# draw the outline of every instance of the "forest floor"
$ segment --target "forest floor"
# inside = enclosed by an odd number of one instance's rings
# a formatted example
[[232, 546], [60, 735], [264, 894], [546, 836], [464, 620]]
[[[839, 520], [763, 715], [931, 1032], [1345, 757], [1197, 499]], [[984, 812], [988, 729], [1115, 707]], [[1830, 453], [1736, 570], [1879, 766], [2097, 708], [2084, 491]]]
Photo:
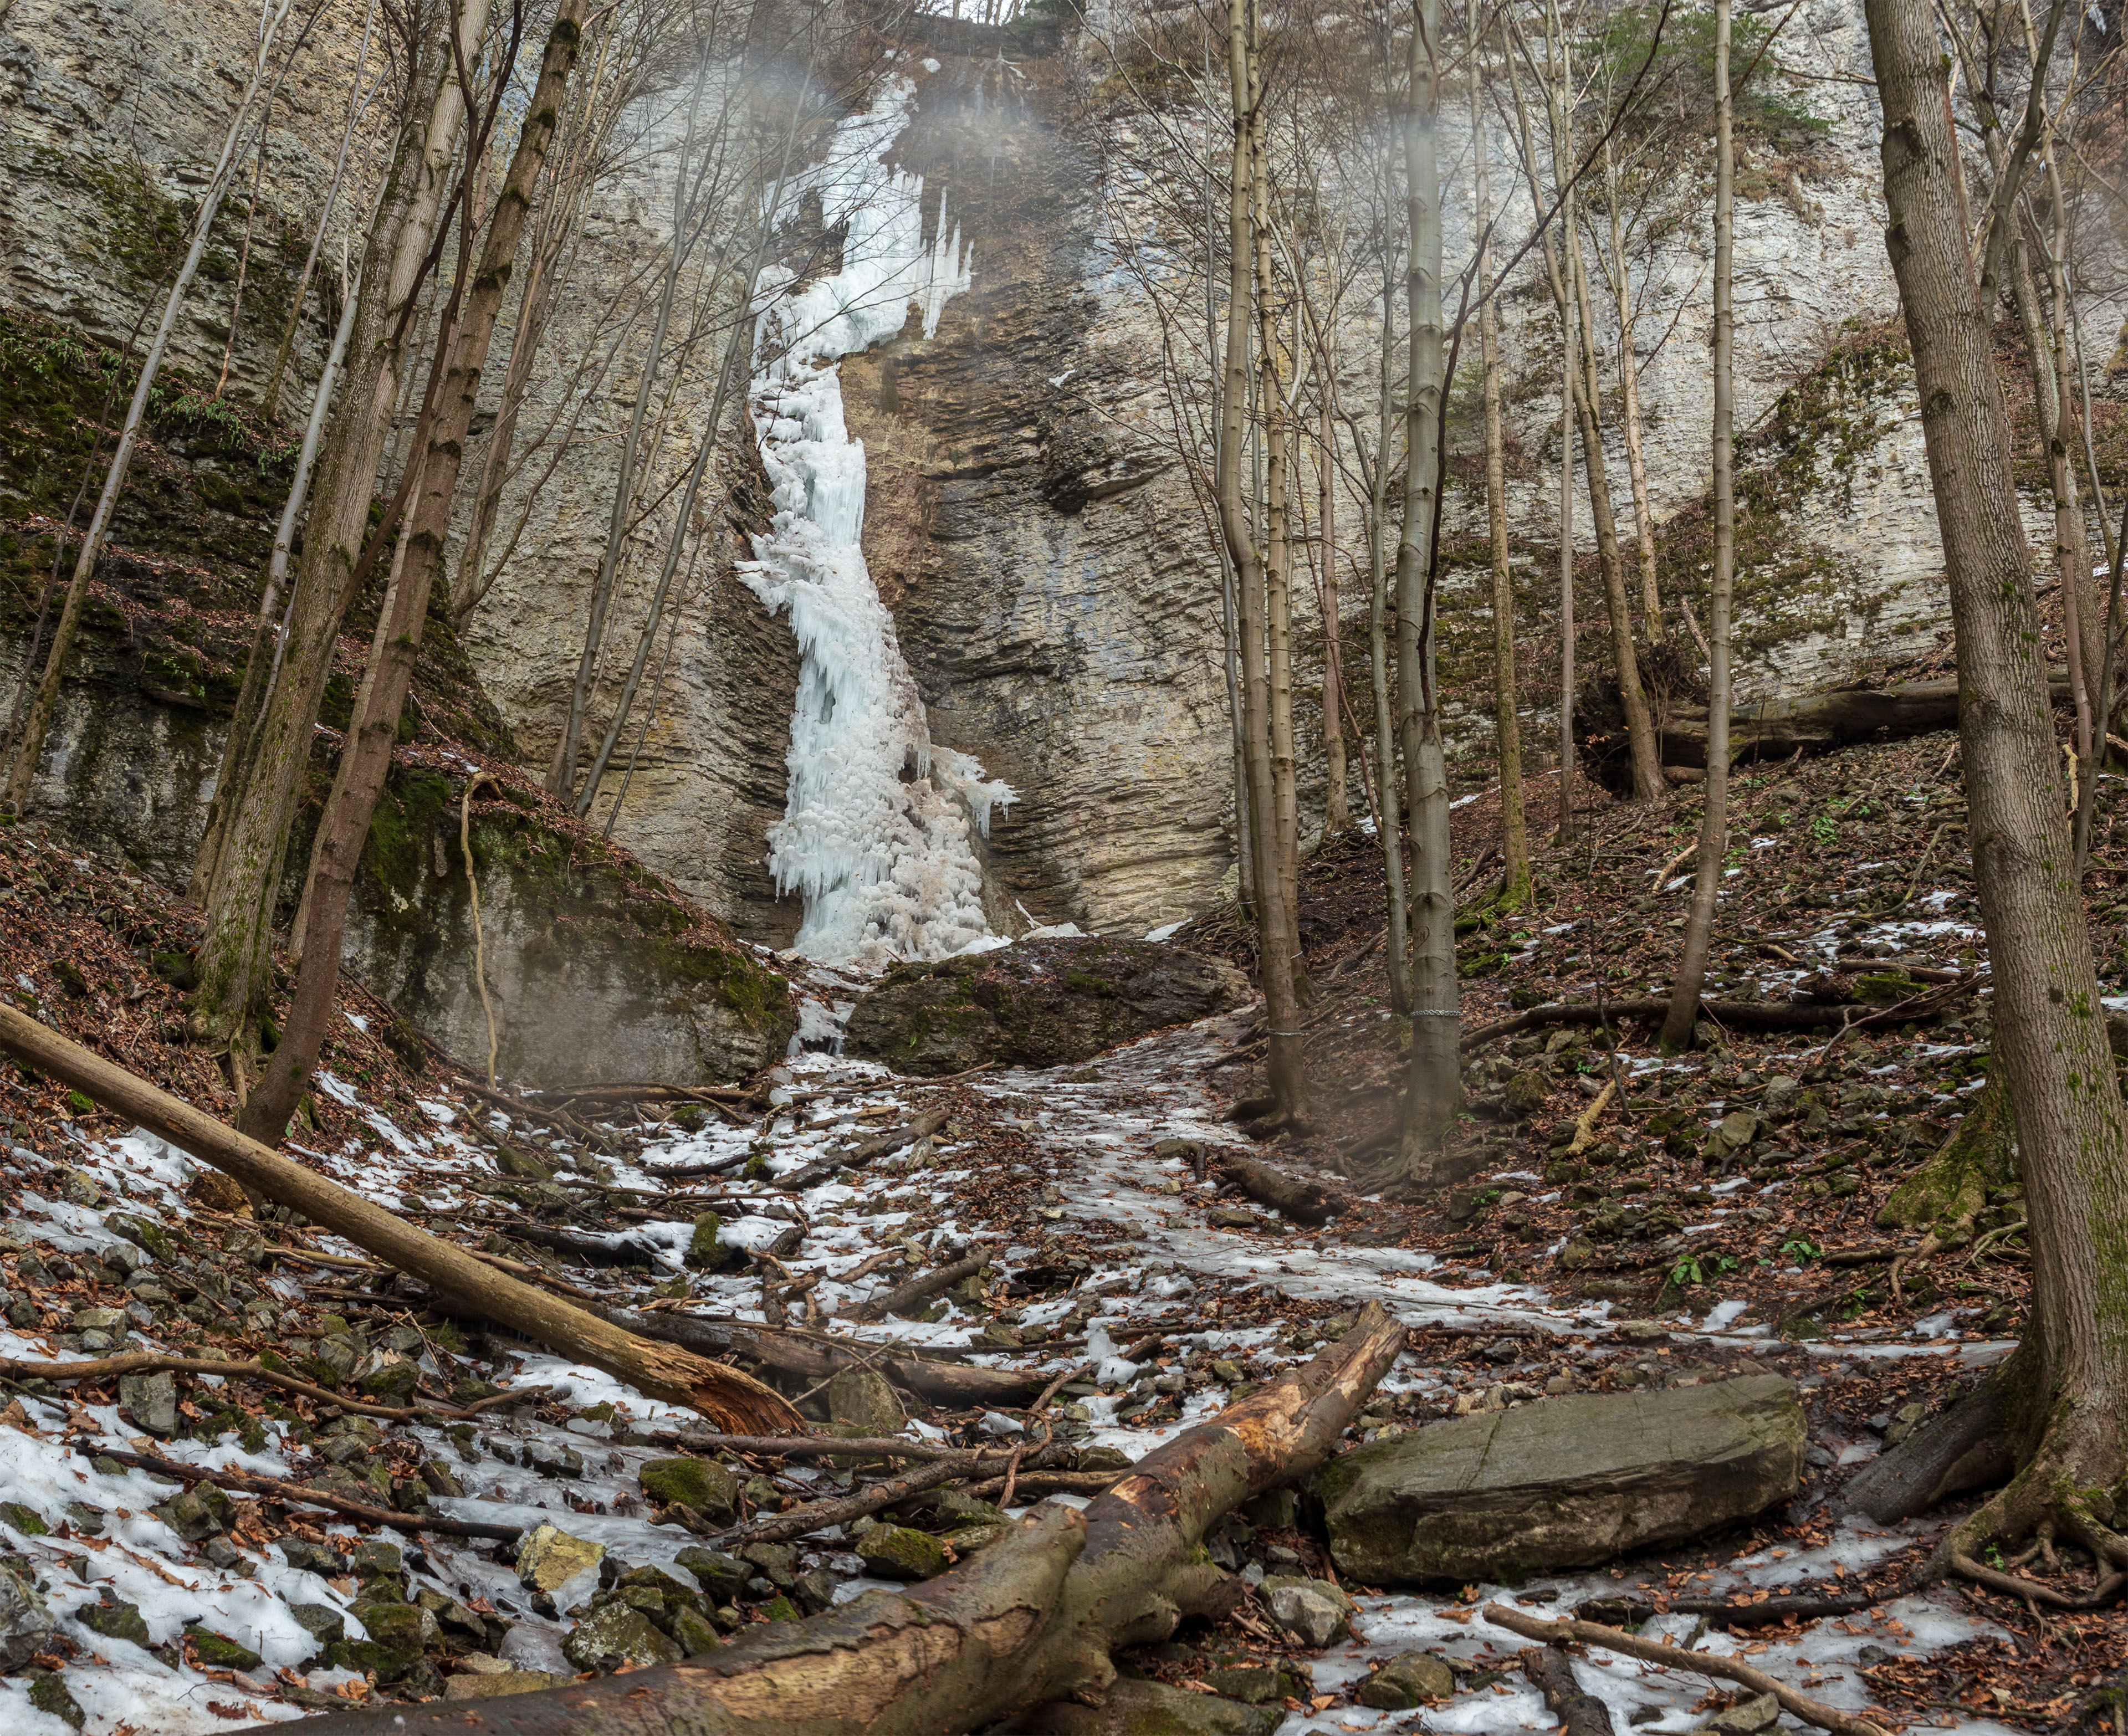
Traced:
[[[2128, 1625], [2116, 1611], [2036, 1615], [1964, 1585], [1910, 1594], [1905, 1581], [1956, 1509], [1883, 1528], [1841, 1515], [1845, 1478], [2011, 1346], [2027, 1273], [2006, 1194], [1971, 1245], [1889, 1274], [1917, 1237], [1875, 1222], [1893, 1187], [1953, 1128], [1985, 1075], [1985, 988], [1923, 1028], [1746, 1036], [1665, 1060], [1639, 1029], [1520, 1032], [1469, 1056], [1468, 1181], [1434, 1202], [1361, 1199], [1324, 1227], [1303, 1228], [1222, 1194], [1216, 1154], [1237, 1148], [1328, 1174], [1392, 1118], [1401, 1051], [1380, 969], [1380, 856], [1356, 833], [1311, 858], [1305, 897], [1318, 1133], [1254, 1145], [1225, 1116], [1258, 1087], [1254, 1012], [1159, 1034], [1078, 1068], [923, 1082], [824, 1051], [796, 1056], [724, 1108], [490, 1096], [433, 1053], [387, 1045], [391, 1011], [353, 989], [292, 1155], [418, 1224], [608, 1302], [761, 1323], [767, 1283], [814, 1332], [1069, 1378], [1043, 1417], [1006, 1406], [832, 1418], [937, 1444], [1066, 1440], [1077, 1449], [1067, 1500], [1313, 1351], [1371, 1297], [1407, 1323], [1408, 1349], [1355, 1426], [1356, 1441], [1480, 1410], [1765, 1371], [1797, 1380], [1811, 1427], [1807, 1480], [1793, 1501], [1733, 1532], [1591, 1571], [1432, 1593], [1357, 1586], [1353, 1636], [1312, 1651], [1254, 1607], [1123, 1660], [1146, 1674], [1283, 1710], [1282, 1735], [1385, 1729], [1512, 1732], [1556, 1723], [1475, 1606], [1506, 1594], [1540, 1615], [1624, 1595], [1655, 1607], [1649, 1632], [1732, 1654], [1890, 1726], [2040, 1730], [2070, 1726], [2128, 1664]], [[240, 1359], [271, 1352], [340, 1403], [269, 1383], [181, 1374], [164, 1416], [145, 1389], [21, 1375], [0, 1387], [0, 1564], [38, 1587], [45, 1620], [0, 1609], [0, 1638], [35, 1641], [0, 1681], [0, 1704], [25, 1733], [190, 1733], [358, 1700], [457, 1696], [506, 1668], [549, 1679], [666, 1656], [686, 1634], [789, 1617], [881, 1582], [853, 1528], [741, 1549], [743, 1583], [709, 1558], [729, 1521], [845, 1491], [875, 1475], [717, 1450], [693, 1418], [480, 1322], [452, 1318], [357, 1247], [243, 1197], [183, 1155], [12, 1066], [0, 1070], [2, 1356], [69, 1361], [126, 1348]], [[1744, 772], [1711, 993], [1746, 1000], [1912, 968], [1983, 970], [1947, 736]], [[0, 989], [72, 1036], [221, 1115], [233, 1107], [213, 1061], [183, 1041], [183, 916], [168, 894], [28, 827], [0, 836]], [[1691, 839], [1693, 795], [1641, 809], [1592, 798], [1574, 845], [1539, 852], [1537, 908], [1463, 935], [1466, 1031], [1538, 1001], [1644, 996], [1662, 981], [1686, 894], [1653, 877]], [[606, 1549], [600, 1565], [553, 1587], [525, 1582], [510, 1544], [382, 1529], [292, 1493], [190, 1498], [113, 1451], [254, 1474], [371, 1507], [563, 1531]], [[1735, 1696], [1698, 1676], [1590, 1654], [1576, 1666], [1619, 1729], [1684, 1732]], [[1883, 1601], [1843, 1619], [1723, 1630], [1663, 1609], [1676, 1596], [1855, 1589]], [[1273, 1501], [1221, 1529], [1214, 1553], [1245, 1574], [1332, 1571], [1316, 1537]], [[1454, 1661], [1456, 1691], [1420, 1711], [1378, 1712], [1351, 1697], [1375, 1662], [1417, 1646]], [[981, 1248], [990, 1267], [903, 1318], [857, 1324], [852, 1305]], [[792, 1190], [777, 1183], [932, 1108], [947, 1116], [933, 1134]], [[966, 1496], [912, 1503], [896, 1515], [971, 1549], [990, 1515]], [[733, 1509], [670, 1499], [683, 1458], [726, 1461]], [[2095, 938], [2110, 966], [2122, 856], [2106, 841], [2094, 875]], [[1458, 854], [1479, 870], [1499, 818], [1484, 795], [1456, 811]], [[1577, 1118], [1614, 1079], [1625, 1084], [1582, 1153], [1561, 1153]], [[1180, 941], [1246, 958], [1245, 937], [1214, 918]], [[618, 1596], [655, 1616], [624, 1633]]]

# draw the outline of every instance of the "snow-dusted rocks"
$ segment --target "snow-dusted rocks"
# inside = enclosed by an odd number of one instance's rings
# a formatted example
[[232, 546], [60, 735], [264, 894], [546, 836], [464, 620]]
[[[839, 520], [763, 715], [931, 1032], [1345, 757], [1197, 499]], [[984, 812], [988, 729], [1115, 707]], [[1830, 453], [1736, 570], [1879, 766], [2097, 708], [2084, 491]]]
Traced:
[[1337, 1565], [1348, 1577], [1374, 1583], [1506, 1579], [1597, 1563], [1630, 1550], [1691, 1539], [1755, 1515], [1795, 1492], [1803, 1467], [1806, 1424], [1793, 1383], [1775, 1376], [1753, 1376], [1707, 1385], [1656, 1392], [1565, 1397], [1405, 1432], [1336, 1459], [1313, 1479]]
[[943, 1075], [989, 1061], [1043, 1068], [1074, 1064], [1165, 1027], [1185, 1023], [1247, 1004], [1254, 993], [1242, 973], [1219, 960], [1160, 943], [1088, 937], [1032, 940], [986, 952], [895, 968], [859, 999], [846, 1027], [846, 1052], [876, 1058], [905, 1073]]

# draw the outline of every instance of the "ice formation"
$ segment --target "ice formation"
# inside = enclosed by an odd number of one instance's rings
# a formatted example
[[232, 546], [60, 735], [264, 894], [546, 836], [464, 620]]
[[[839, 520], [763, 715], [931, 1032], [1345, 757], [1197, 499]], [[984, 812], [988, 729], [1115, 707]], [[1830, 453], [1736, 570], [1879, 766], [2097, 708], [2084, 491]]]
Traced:
[[934, 335], [945, 302], [971, 286], [971, 261], [941, 200], [933, 244], [924, 241], [921, 179], [894, 171], [882, 159], [906, 122], [912, 88], [899, 81], [867, 111], [840, 122], [823, 161], [787, 189], [786, 203], [817, 193], [827, 226], [847, 225], [839, 271], [800, 284], [782, 267], [770, 268], [757, 287], [758, 323], [752, 406], [760, 453], [773, 490], [774, 518], [740, 575], [772, 612], [786, 612], [803, 657], [791, 727], [786, 814], [770, 832], [770, 862], [781, 890], [800, 889], [807, 908], [796, 949], [819, 960], [944, 957], [988, 937], [970, 823], [986, 835], [992, 809], [1014, 799], [1008, 784], [987, 779], [974, 758], [932, 744], [925, 710], [861, 550], [867, 477], [864, 449], [846, 428], [838, 361], [902, 331], [915, 306], [926, 338]]

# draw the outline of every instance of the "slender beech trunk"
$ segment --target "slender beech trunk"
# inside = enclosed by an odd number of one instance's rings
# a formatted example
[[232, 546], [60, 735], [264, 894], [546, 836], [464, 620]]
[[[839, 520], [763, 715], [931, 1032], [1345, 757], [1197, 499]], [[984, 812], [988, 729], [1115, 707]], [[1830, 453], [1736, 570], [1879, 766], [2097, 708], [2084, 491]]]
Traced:
[[1228, 59], [1234, 131], [1230, 161], [1228, 295], [1218, 486], [1222, 529], [1234, 572], [1242, 676], [1242, 704], [1250, 850], [1255, 862], [1259, 966], [1270, 1027], [1267, 1065], [1272, 1094], [1289, 1117], [1304, 1112], [1306, 1094], [1293, 947], [1285, 920], [1285, 897], [1277, 883], [1279, 856], [1270, 723], [1271, 684], [1267, 659], [1266, 572], [1255, 539], [1243, 477], [1244, 425], [1249, 399], [1250, 318], [1254, 293], [1253, 197], [1255, 84], [1251, 63], [1255, 18], [1254, 0], [1230, 8]]
[[204, 255], [222, 198], [229, 186], [240, 142], [249, 128], [253, 103], [263, 83], [278, 31], [293, 6], [293, 0], [280, 0], [261, 33], [250, 78], [229, 124], [218, 162], [201, 200], [189, 249], [169, 291], [159, 323], [141, 368], [105, 481], [82, 543], [45, 662], [21, 733], [16, 739], [5, 791], [5, 804], [18, 817], [26, 812], [93, 574], [107, 538], [113, 514], [123, 488], [150, 396], [179, 315]]
[[1413, 1033], [1399, 1159], [1403, 1182], [1409, 1185], [1436, 1179], [1461, 1105], [1448, 794], [1434, 655], [1432, 563], [1444, 379], [1441, 299], [1442, 218], [1437, 154], [1439, 0], [1418, 0], [1409, 53], [1404, 152], [1410, 255], [1405, 276], [1409, 349], [1406, 420], [1407, 476], [1396, 569], [1399, 730], [1413, 831]]
[[1725, 857], [1731, 707], [1731, 624], [1735, 549], [1733, 464], [1733, 93], [1730, 83], [1731, 0], [1716, 0], [1715, 61], [1717, 158], [1713, 280], [1712, 478], [1714, 542], [1710, 604], [1710, 668], [1708, 752], [1695, 881], [1673, 993], [1660, 1039], [1665, 1047], [1680, 1049], [1690, 1041], [1703, 987]]
[[[364, 542], [378, 467], [398, 401], [407, 345], [402, 315], [420, 285], [422, 265], [441, 216], [464, 105], [440, 42], [423, 55], [423, 96], [410, 109], [365, 251], [346, 382], [321, 450], [291, 609], [278, 650], [281, 667], [258, 724], [248, 778], [230, 794], [229, 831], [209, 880], [195, 872], [192, 894], [205, 911], [205, 933], [196, 951], [192, 1026], [201, 1040], [230, 1046], [240, 1074], [244, 1034], [263, 998], [269, 975], [272, 920], [290, 832], [309, 764], [315, 728]], [[470, 56], [485, 30], [488, 0], [468, 0], [456, 22]]]
[[1373, 697], [1380, 837], [1384, 858], [1387, 904], [1386, 958], [1392, 1012], [1408, 1017], [1413, 1004], [1408, 906], [1404, 871], [1403, 808], [1389, 673], [1388, 569], [1388, 485], [1392, 445], [1393, 408], [1394, 279], [1386, 274], [1383, 285], [1383, 327], [1380, 357], [1378, 420], [1380, 442], [1370, 479], [1370, 685]]
[[1317, 467], [1318, 534], [1321, 557], [1321, 604], [1324, 641], [1321, 704], [1326, 764], [1325, 837], [1350, 829], [1347, 756], [1342, 724], [1342, 637], [1337, 556], [1333, 452], [1334, 429], [1331, 406], [1335, 382], [1331, 368], [1325, 367], [1318, 420]]
[[195, 861], [190, 896], [197, 904], [214, 881], [230, 832], [234, 797], [249, 784], [259, 716], [281, 662], [278, 652], [283, 631], [282, 595], [290, 567], [296, 528], [301, 518], [326, 416], [356, 320], [359, 290], [359, 277], [355, 292], [346, 299], [331, 347], [315, 390], [312, 406], [277, 534], [243, 680], [226, 737], [223, 756]]
[[[1489, 167], [1489, 140], [1480, 82], [1474, 76], [1470, 85], [1475, 187], [1474, 224], [1480, 237], [1473, 292], [1479, 301], [1479, 330], [1483, 392], [1488, 518], [1492, 563], [1496, 743], [1501, 785], [1503, 868], [1499, 908], [1515, 910], [1529, 904], [1532, 893], [1522, 783], [1516, 672], [1514, 600], [1506, 497], [1503, 397], [1499, 365], [1498, 319], [1490, 275], [1489, 227], [1492, 219]], [[1477, 0], [1467, 0], [1468, 32], [1475, 55], [1480, 28]]]
[[1956, 147], [1943, 113], [1944, 69], [1936, 21], [1923, 0], [1867, 0], [1865, 9], [1883, 109], [1888, 248], [1909, 334], [1948, 576], [1961, 701], [1959, 726], [1973, 862], [1996, 987], [1996, 1058], [2007, 1079], [2023, 1173], [2035, 1283], [2026, 1330], [2002, 1380], [2004, 1422], [2023, 1468], [2009, 1487], [1951, 1532], [1937, 1558], [1973, 1551], [1990, 1535], [2018, 1538], [2043, 1518], [2057, 1518], [2088, 1547], [2107, 1548], [2078, 1492], [2116, 1485], [2128, 1465], [2128, 1141], [2078, 889], [2067, 870], [2071, 850], [2028, 557], [2019, 521], [2007, 417], [1990, 344], [1989, 315], [1972, 279], [1952, 182]]
[[1623, 429], [1627, 453], [1641, 590], [1641, 604], [1646, 637], [1651, 646], [1665, 636], [1651, 498], [1646, 465], [1633, 302], [1624, 244], [1620, 190], [1611, 145], [1607, 139], [1602, 155], [1608, 218], [1611, 267], [1619, 330], [1619, 370]]
[[[1574, 532], [1575, 425], [1573, 382], [1576, 368], [1574, 322], [1561, 314], [1560, 462], [1558, 492], [1560, 648], [1558, 739], [1559, 780], [1557, 841], [1563, 845], [1575, 834], [1576, 651], [1578, 629], [1575, 613]], [[1574, 201], [1570, 192], [1561, 207], [1561, 216], [1570, 225], [1574, 220]]]
[[[1260, 71], [1255, 56], [1252, 23], [1251, 71], [1250, 181], [1257, 340], [1258, 394], [1264, 443], [1264, 576], [1268, 726], [1270, 740], [1274, 856], [1269, 889], [1275, 891], [1283, 948], [1288, 958], [1297, 1004], [1311, 998], [1299, 934], [1299, 850], [1298, 779], [1294, 719], [1291, 584], [1292, 546], [1289, 519], [1291, 462], [1287, 392], [1279, 364], [1278, 301], [1272, 251], [1271, 211]], [[1298, 1096], [1285, 1107], [1296, 1117], [1304, 1105]]]
[[421, 467], [410, 519], [398, 544], [402, 569], [387, 591], [335, 780], [319, 830], [306, 895], [301, 965], [283, 1035], [239, 1118], [239, 1129], [264, 1143], [277, 1144], [310, 1078], [333, 1015], [346, 911], [369, 824], [384, 785], [435, 579], [442, 570], [467, 434], [477, 403], [481, 377], [529, 211], [533, 188], [553, 134], [589, 0], [560, 0], [518, 140], [452, 342], [449, 365], [425, 448], [412, 458]]

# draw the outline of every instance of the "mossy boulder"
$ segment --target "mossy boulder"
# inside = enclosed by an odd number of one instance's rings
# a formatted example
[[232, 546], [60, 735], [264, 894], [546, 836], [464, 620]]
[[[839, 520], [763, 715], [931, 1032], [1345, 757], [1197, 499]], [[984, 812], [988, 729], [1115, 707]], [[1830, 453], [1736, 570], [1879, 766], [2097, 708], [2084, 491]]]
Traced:
[[1404, 1710], [1418, 1708], [1427, 1701], [1447, 1699], [1455, 1691], [1454, 1676], [1448, 1664], [1441, 1658], [1426, 1653], [1409, 1652], [1392, 1659], [1380, 1667], [1361, 1685], [1354, 1696], [1361, 1705], [1382, 1710]]
[[748, 1564], [728, 1553], [691, 1545], [676, 1553], [674, 1563], [691, 1575], [710, 1601], [717, 1605], [729, 1604], [739, 1596], [752, 1572]]
[[195, 1625], [186, 1629], [192, 1649], [201, 1663], [210, 1667], [248, 1672], [257, 1668], [261, 1662], [260, 1653], [228, 1635]]
[[880, 1578], [913, 1582], [933, 1577], [947, 1566], [944, 1547], [937, 1538], [908, 1527], [876, 1524], [856, 1539], [856, 1551], [864, 1563], [867, 1572]]
[[694, 1458], [657, 1459], [645, 1463], [638, 1473], [638, 1482], [648, 1497], [662, 1506], [677, 1503], [695, 1510], [715, 1524], [730, 1524], [737, 1511], [738, 1479], [728, 1468], [714, 1461]]
[[326, 1649], [326, 1660], [330, 1665], [375, 1674], [379, 1682], [397, 1681], [424, 1661], [425, 1649], [431, 1639], [438, 1636], [435, 1619], [414, 1604], [364, 1601], [354, 1605], [352, 1612], [366, 1630], [366, 1638], [344, 1639]]
[[[1060, 1700], [1039, 1707], [1000, 1728], [1000, 1736], [1272, 1736], [1285, 1719], [1280, 1703], [1250, 1704], [1147, 1680], [1123, 1678], [1109, 1685], [1098, 1709]], [[1261, 1669], [1241, 1673], [1265, 1677], [1282, 1687], [1299, 1685], [1280, 1671]]]
[[1154, 1031], [1249, 1004], [1254, 994], [1243, 974], [1222, 961], [1163, 944], [1091, 937], [1037, 939], [971, 956], [896, 966], [858, 1000], [845, 1028], [845, 1051], [882, 1060], [903, 1073], [941, 1075], [989, 1062], [1043, 1068], [1076, 1064]]
[[610, 1673], [624, 1664], [639, 1667], [678, 1662], [683, 1654], [682, 1647], [659, 1629], [644, 1611], [625, 1601], [615, 1601], [593, 1610], [563, 1642], [563, 1654], [579, 1669]]
[[153, 1642], [148, 1627], [138, 1606], [130, 1602], [118, 1601], [106, 1605], [86, 1606], [77, 1612], [77, 1620], [89, 1630], [107, 1638], [126, 1641], [146, 1649]]

